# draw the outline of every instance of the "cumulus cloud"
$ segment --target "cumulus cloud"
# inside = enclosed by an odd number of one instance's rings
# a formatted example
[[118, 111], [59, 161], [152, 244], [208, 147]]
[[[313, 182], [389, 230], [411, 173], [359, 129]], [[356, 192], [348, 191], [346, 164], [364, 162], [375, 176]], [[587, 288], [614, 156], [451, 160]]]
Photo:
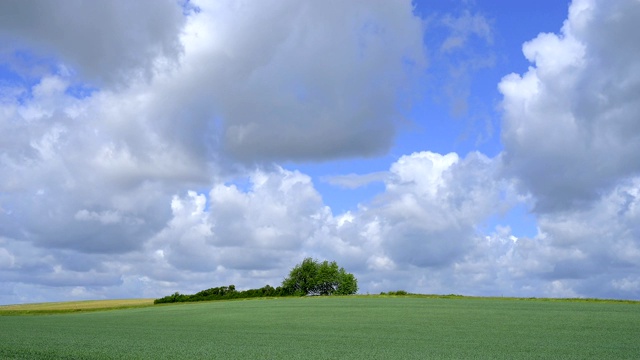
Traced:
[[[182, 6], [172, 1], [150, 5], [145, 3], [71, 4], [9, 2], [1, 4], [13, 17], [5, 23], [0, 34], [9, 53], [23, 46], [29, 53], [21, 65], [29, 67], [29, 57], [52, 56], [60, 66], [46, 70], [33, 81], [10, 81], [1, 83], [0, 122], [2, 152], [0, 156], [0, 225], [5, 236], [47, 248], [71, 249], [87, 253], [125, 253], [139, 248], [171, 218], [169, 203], [174, 194], [205, 186], [245, 170], [233, 162], [236, 157], [252, 163], [280, 159], [325, 159], [383, 151], [390, 145], [397, 117], [397, 90], [412, 88], [412, 76], [424, 66], [421, 23], [408, 2], [365, 4], [303, 4], [292, 2], [248, 4], [233, 1], [219, 2], [198, 1]], [[79, 94], [75, 90], [96, 75], [118, 83]], [[77, 69], [82, 76], [76, 77], [67, 69]], [[148, 77], [137, 76], [139, 72], [151, 71]], [[167, 66], [167, 57], [176, 61]]]
[[220, 146], [233, 158], [245, 161], [262, 160], [323, 160], [338, 157], [375, 155], [387, 150], [392, 143], [395, 127], [402, 115], [398, 110], [399, 95], [412, 94], [425, 64], [422, 41], [422, 25], [420, 19], [413, 15], [410, 1], [392, 2], [378, 1], [369, 3], [321, 2], [301, 3], [296, 1], [262, 2], [251, 5], [227, 1], [214, 3], [198, 2], [201, 12], [191, 18], [184, 31], [185, 55], [181, 74], [186, 80], [189, 94], [194, 94], [214, 110], [210, 116], [219, 119], [221, 130]]
[[502, 139], [505, 146], [504, 157], [505, 174], [514, 175], [521, 191], [530, 193], [535, 204], [533, 210], [538, 222], [538, 234], [532, 238], [519, 238], [507, 258], [515, 278], [523, 291], [540, 291], [557, 296], [597, 296], [636, 298], [640, 295], [636, 286], [638, 277], [637, 258], [640, 241], [637, 224], [638, 178], [640, 169], [636, 154], [640, 151], [638, 112], [640, 108], [640, 69], [636, 60], [639, 55], [635, 37], [640, 7], [636, 1], [620, 1], [574, 0], [569, 9], [569, 14], [559, 33], [543, 33], [523, 45], [523, 54], [533, 64], [524, 75], [510, 74], [502, 79], [498, 87], [504, 96]]
[[[175, 291], [195, 291], [215, 283], [233, 283], [241, 287], [257, 287], [267, 283], [277, 285], [289, 268], [306, 256], [336, 260], [358, 276], [365, 291], [388, 291], [391, 285], [416, 290], [451, 289], [445, 280], [434, 286], [442, 277], [424, 283], [421, 279], [436, 271], [451, 277], [457, 264], [474, 251], [475, 240], [480, 234], [474, 224], [484, 221], [491, 211], [505, 205], [504, 191], [508, 184], [494, 181], [493, 176], [499, 161], [473, 153], [462, 159], [454, 154], [442, 155], [425, 152], [404, 156], [391, 166], [386, 177], [384, 193], [369, 203], [362, 204], [357, 211], [335, 215], [323, 202], [308, 175], [280, 168], [252, 171], [247, 188], [230, 183], [216, 183], [208, 193], [188, 192], [164, 201], [171, 211], [170, 219], [153, 235], [146, 235], [149, 241], [129, 251], [105, 255], [105, 250], [81, 254], [82, 247], [44, 250], [23, 241], [12, 239], [6, 242], [6, 253], [2, 251], [5, 276], [12, 292], [19, 296], [21, 283], [34, 283], [33, 276], [39, 276], [38, 284], [66, 290], [68, 295], [78, 286], [97, 297], [137, 284], [141, 288], [128, 290], [141, 295], [156, 296]], [[68, 215], [87, 229], [101, 229], [113, 236], [108, 228], [126, 223], [126, 218], [114, 211], [81, 209]], [[27, 261], [23, 256], [47, 251], [47, 255]]]
[[161, 251], [163, 258], [172, 266], [188, 270], [210, 271], [220, 267], [235, 270], [253, 269], [257, 270], [270, 269], [297, 261], [297, 253], [316, 228], [324, 210], [320, 196], [313, 187], [309, 177], [299, 173], [278, 169], [272, 173], [257, 171], [250, 177], [251, 187], [246, 193], [233, 185], [218, 184], [206, 195], [189, 192], [186, 198], [174, 197], [172, 201], [173, 218], [166, 229], [159, 233], [152, 242], [153, 251]]
[[620, 285], [637, 280], [640, 275], [637, 265], [640, 258], [640, 233], [637, 225], [640, 220], [639, 208], [640, 204], [640, 179], [636, 178], [618, 186], [603, 196], [590, 207], [560, 214], [548, 215], [540, 217], [541, 243], [534, 251], [539, 251], [536, 257], [548, 266], [533, 268], [532, 272], [544, 278], [574, 282], [574, 290], [584, 295], [596, 290], [608, 296], [614, 296], [625, 292], [637, 298], [639, 289], [626, 288]]
[[184, 23], [183, 8], [174, 0], [152, 1], [75, 2], [67, 1], [56, 3], [46, 1], [28, 1], [10, 0], [0, 3], [0, 38], [3, 44], [0, 48], [0, 53], [9, 56], [14, 52], [28, 51], [36, 56], [48, 58], [57, 57], [70, 68], [95, 85], [101, 85], [125, 81], [129, 76], [149, 75], [153, 72], [154, 62], [160, 57], [175, 61], [181, 50], [179, 39], [180, 29]]
[[[403, 289], [419, 292], [494, 295], [639, 297], [640, 224], [638, 94], [640, 75], [634, 31], [639, 10], [636, 2], [573, 1], [568, 18], [559, 34], [542, 34], [522, 47], [532, 66], [524, 75], [508, 74], [499, 85], [502, 95], [504, 153], [492, 158], [476, 152], [441, 154], [425, 151], [399, 156], [384, 172], [329, 176], [322, 180], [349, 189], [380, 181], [385, 189], [347, 213], [335, 213], [323, 200], [310, 175], [278, 166], [272, 161], [314, 161], [376, 154], [389, 149], [401, 111], [397, 100], [414, 95], [425, 65], [423, 38], [425, 25], [413, 12], [410, 2], [331, 3], [206, 1], [127, 5], [123, 2], [81, 5], [5, 2], [0, 7], [23, 14], [1, 24], [2, 55], [11, 54], [11, 70], [29, 80], [0, 82], [0, 303], [76, 298], [154, 297], [232, 283], [242, 288], [277, 285], [290, 267], [306, 256], [334, 260], [356, 274], [365, 293]], [[473, 36], [490, 45], [492, 38], [491, 22], [472, 12], [442, 20], [451, 36], [433, 48], [454, 57]], [[526, 237], [500, 217], [516, 205], [530, 205], [539, 231]], [[56, 66], [25, 74], [30, 60], [13, 56], [24, 47], [34, 59], [53, 55]], [[104, 29], [130, 22], [138, 18], [133, 31], [116, 30], [106, 37]], [[77, 93], [86, 83], [99, 84], [90, 91]], [[66, 18], [69, 26], [57, 35], [55, 31]]]
[[458, 275], [471, 275], [471, 278], [458, 277], [460, 287], [475, 287], [481, 291], [500, 289], [505, 294], [515, 294], [526, 296], [578, 297], [635, 298], [640, 297], [640, 290], [636, 285], [640, 276], [640, 271], [637, 266], [640, 247], [638, 228], [638, 189], [639, 180], [635, 179], [612, 190], [589, 207], [584, 209], [538, 216], [538, 233], [532, 237], [515, 237], [509, 227], [498, 227], [495, 232], [486, 236], [484, 240], [476, 239], [476, 246], [457, 266]]
[[[151, 242], [149, 251], [160, 253], [165, 265], [192, 272], [231, 270], [243, 274], [252, 271], [265, 271], [269, 274], [280, 268], [280, 276], [304, 256], [334, 259], [360, 276], [362, 288], [376, 290], [395, 282], [416, 288], [410, 281], [431, 271], [439, 271], [449, 274], [476, 246], [476, 240], [481, 234], [476, 226], [496, 211], [506, 210], [512, 202], [509, 182], [494, 180], [500, 161], [473, 153], [462, 159], [455, 154], [442, 155], [426, 152], [401, 157], [388, 171], [385, 192], [369, 204], [364, 204], [355, 212], [334, 215], [323, 203], [308, 176], [279, 168], [271, 172], [257, 171], [251, 176], [249, 188], [243, 190], [232, 184], [218, 184], [207, 195], [191, 192], [185, 197], [175, 197], [172, 202], [173, 218], [165, 229]], [[272, 281], [279, 284], [280, 278], [257, 278]], [[252, 286], [260, 286], [254, 277]]]
[[[422, 151], [401, 157], [388, 170], [383, 193], [351, 212], [335, 215], [323, 202], [308, 175], [280, 168], [252, 171], [246, 187], [230, 183], [217, 183], [206, 193], [191, 191], [175, 196], [164, 205], [171, 209], [171, 219], [139, 249], [112, 255], [80, 253], [64, 249], [40, 250], [25, 242], [5, 238], [0, 245], [1, 272], [7, 289], [4, 299], [18, 299], [27, 290], [21, 289], [24, 283], [57, 289], [57, 293], [69, 299], [80, 285], [84, 291], [74, 293], [91, 298], [120, 294], [155, 297], [176, 291], [193, 292], [218, 284], [232, 283], [242, 288], [277, 285], [291, 266], [307, 256], [336, 260], [357, 275], [363, 292], [379, 292], [402, 288], [417, 292], [478, 294], [482, 295], [634, 297], [638, 295], [638, 274], [636, 264], [640, 255], [637, 230], [640, 205], [638, 181], [630, 182], [604, 198], [592, 209], [559, 216], [540, 216], [538, 234], [531, 238], [519, 236], [507, 226], [487, 227], [483, 224], [522, 200], [511, 182], [500, 177], [502, 160], [474, 153], [462, 158], [453, 153], [444, 155]], [[74, 216], [96, 223], [116, 221], [113, 213], [81, 210]], [[30, 287], [31, 294], [39, 293]]]
[[397, 179], [388, 183], [379, 215], [383, 220], [383, 235], [385, 249], [396, 263], [414, 265], [420, 267], [433, 267], [448, 266], [468, 251], [475, 233], [475, 226], [483, 221], [503, 199], [499, 198], [498, 184], [494, 184], [491, 167], [496, 167], [491, 160], [479, 154], [472, 154], [462, 161], [455, 153], [443, 155], [426, 152], [401, 157], [391, 168], [391, 172]]
[[[58, 89], [70, 95], [97, 77], [115, 78], [119, 87], [93, 87], [80, 95], [92, 98], [78, 106], [91, 118], [98, 117], [117, 127], [115, 136], [126, 144], [114, 143], [114, 153], [125, 160], [134, 147], [142, 148], [155, 140], [173, 152], [172, 144], [186, 149], [191, 157], [203, 162], [223, 162], [229, 159], [247, 162], [281, 160], [324, 160], [352, 156], [369, 156], [382, 153], [391, 146], [396, 126], [403, 118], [398, 106], [402, 96], [413, 96], [426, 62], [422, 42], [423, 29], [421, 20], [413, 14], [411, 2], [337, 3], [261, 2], [249, 5], [240, 1], [194, 1], [181, 6], [173, 0], [156, 4], [115, 2], [107, 4], [64, 4], [9, 2], [3, 5], [11, 16], [1, 33], [10, 54], [19, 45], [32, 54], [12, 59], [18, 72], [37, 56], [59, 56], [52, 61], [58, 65], [39, 75], [68, 78], [67, 84], [58, 84]], [[15, 99], [37, 98], [36, 89], [27, 84], [26, 88], [14, 88]], [[85, 77], [72, 77], [75, 68]], [[82, 104], [96, 105], [86, 109]]]
[[504, 96], [503, 104], [504, 114], [502, 137], [505, 148], [505, 159], [509, 169], [537, 199], [537, 210], [543, 212], [564, 210], [590, 203], [615, 186], [618, 180], [637, 175], [640, 170], [637, 155], [640, 151], [640, 127], [637, 114], [640, 110], [640, 68], [637, 61], [640, 51], [635, 45], [640, 6], [633, 0], [616, 2], [587, 0], [577, 0], [571, 4], [568, 17], [559, 34], [545, 33], [523, 45], [524, 56], [533, 64], [524, 75], [510, 74], [501, 81], [499, 88]]
[[123, 125], [123, 117], [112, 118], [100, 108], [113, 106], [108, 95], [79, 99], [67, 93], [69, 82], [64, 76], [52, 75], [43, 78], [30, 88], [32, 95], [29, 99], [8, 99], [2, 103], [0, 126], [3, 136], [0, 140], [3, 146], [0, 163], [3, 170], [0, 176], [0, 202], [3, 210], [0, 223], [5, 236], [32, 242], [43, 247], [67, 248], [85, 252], [125, 252], [138, 247], [157, 227], [163, 225], [168, 213], [160, 204], [170, 197], [165, 187], [176, 178], [202, 179], [202, 175], [190, 176], [181, 171], [194, 173], [194, 167], [187, 167], [192, 161], [181, 159], [179, 151], [167, 151], [167, 145], [150, 140], [141, 148], [141, 140], [135, 141], [122, 135], [133, 134], [130, 128], [139, 125], [133, 120]]

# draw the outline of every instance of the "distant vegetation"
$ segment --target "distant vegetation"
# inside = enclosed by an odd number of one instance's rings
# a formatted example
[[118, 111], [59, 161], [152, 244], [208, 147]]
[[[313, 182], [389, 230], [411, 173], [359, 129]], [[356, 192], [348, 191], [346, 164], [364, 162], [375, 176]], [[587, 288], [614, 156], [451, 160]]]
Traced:
[[243, 291], [237, 291], [234, 285], [206, 289], [191, 295], [176, 293], [154, 300], [154, 304], [184, 302], [219, 300], [247, 298], [266, 297], [272, 297], [289, 296], [282, 287], [274, 288], [268, 285], [265, 286], [259, 289], [251, 289]]
[[408, 295], [410, 294], [406, 291], [402, 290], [399, 290], [395, 291], [390, 291], [386, 293], [385, 292], [381, 292], [380, 295]]
[[289, 276], [284, 279], [281, 286], [275, 288], [269, 285], [260, 288], [241, 291], [236, 290], [235, 285], [210, 288], [191, 295], [176, 293], [155, 300], [153, 304], [218, 300], [248, 298], [318, 295], [349, 295], [354, 294], [358, 291], [357, 280], [353, 274], [347, 272], [334, 261], [330, 262], [326, 261], [320, 262], [311, 258], [306, 258], [289, 272]]

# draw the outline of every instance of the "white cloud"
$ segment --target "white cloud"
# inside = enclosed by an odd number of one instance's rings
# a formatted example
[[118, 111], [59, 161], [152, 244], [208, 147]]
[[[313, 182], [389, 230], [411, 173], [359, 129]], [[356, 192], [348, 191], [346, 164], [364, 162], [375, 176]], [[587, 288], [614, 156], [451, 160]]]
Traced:
[[640, 205], [640, 182], [637, 178], [633, 181], [616, 187], [588, 208], [578, 211], [566, 212], [562, 214], [544, 215], [540, 217], [540, 228], [545, 237], [544, 245], [540, 249], [549, 248], [545, 257], [553, 266], [546, 271], [546, 276], [557, 278], [587, 278], [606, 273], [614, 280], [623, 275], [630, 275], [638, 272], [636, 265], [640, 260], [640, 236], [637, 225], [640, 221], [640, 214], [637, 209]]
[[[57, 16], [40, 19], [43, 10], [52, 7], [49, 3], [6, 3], [7, 8], [22, 8], [27, 20], [8, 23], [3, 36], [30, 49], [60, 54], [62, 65], [45, 76], [36, 87], [22, 89], [30, 104], [10, 116], [28, 118], [67, 114], [72, 119], [92, 119], [86, 129], [98, 144], [106, 147], [105, 154], [119, 155], [122, 161], [142, 155], [139, 149], [155, 148], [143, 155], [185, 152], [188, 157], [170, 165], [193, 162], [222, 164], [230, 157], [248, 162], [267, 160], [325, 160], [340, 157], [380, 154], [391, 146], [396, 127], [402, 116], [397, 107], [401, 96], [412, 96], [419, 84], [425, 64], [421, 20], [413, 14], [411, 2], [339, 3], [259, 2], [250, 6], [238, 1], [196, 1], [192, 5], [200, 10], [182, 16], [182, 9], [174, 2], [129, 5], [120, 2], [74, 7], [62, 4], [49, 10]], [[67, 61], [96, 76], [117, 77], [119, 86], [93, 89], [82, 102], [72, 96], [73, 78], [64, 67]], [[69, 37], [48, 28], [59, 27], [58, 21], [66, 21], [64, 29], [75, 36]], [[163, 169], [163, 162], [151, 161], [154, 170]], [[127, 173], [141, 164], [129, 161]], [[172, 65], [163, 60], [167, 55], [176, 61]], [[99, 20], [91, 21], [98, 14], [108, 14]], [[142, 79], [136, 75], [141, 72], [151, 72]], [[70, 131], [81, 124], [75, 123], [66, 129]], [[105, 32], [121, 22], [116, 31]], [[99, 30], [84, 29], [87, 23]], [[138, 16], [135, 26], [128, 24]], [[34, 21], [38, 26], [25, 26]]]
[[505, 147], [505, 159], [509, 169], [537, 199], [537, 209], [542, 212], [566, 209], [593, 201], [603, 192], [610, 190], [619, 179], [637, 175], [640, 171], [636, 156], [640, 151], [640, 142], [637, 115], [640, 108], [640, 68], [637, 61], [640, 51], [635, 45], [640, 9], [634, 0], [612, 2], [576, 0], [571, 5], [568, 18], [559, 34], [542, 34], [523, 46], [524, 55], [535, 64], [523, 76], [512, 74], [502, 80], [499, 87], [504, 96], [503, 104], [504, 114], [502, 137]]
[[[534, 64], [524, 75], [507, 75], [499, 85], [504, 97], [503, 154], [491, 159], [475, 151], [465, 156], [424, 151], [403, 155], [384, 172], [327, 177], [325, 181], [351, 188], [382, 181], [385, 191], [349, 212], [337, 215], [324, 203], [310, 176], [269, 163], [275, 160], [327, 160], [349, 156], [366, 156], [388, 150], [399, 117], [398, 96], [413, 95], [425, 65], [422, 21], [413, 14], [410, 2], [335, 3], [195, 1], [200, 10], [185, 16], [174, 1], [152, 6], [147, 18], [138, 12], [149, 4], [126, 5], [122, 2], [72, 7], [66, 3], [50, 11], [61, 16], [44, 19], [33, 10], [51, 4], [6, 2], [0, 8], [25, 9], [24, 23], [12, 20], [0, 29], [3, 56], [25, 46], [34, 57], [54, 55], [57, 66], [20, 73], [30, 81], [0, 84], [0, 257], [0, 302], [122, 296], [158, 296], [233, 283], [242, 288], [278, 284], [291, 266], [306, 256], [335, 260], [357, 275], [364, 293], [404, 289], [416, 292], [535, 296], [639, 297], [640, 224], [639, 101], [640, 68], [635, 38], [639, 8], [633, 1], [575, 1], [559, 34], [542, 34], [522, 47], [525, 56]], [[451, 39], [439, 44], [443, 54], [454, 56], [473, 35], [491, 45], [492, 24], [479, 14], [447, 18]], [[533, 213], [539, 230], [535, 236], [524, 236], [497, 219], [514, 205], [538, 201]], [[73, 93], [79, 79], [105, 85], [81, 96]], [[73, 18], [61, 34], [75, 33], [66, 39], [49, 31], [60, 18]], [[462, 53], [460, 70], [478, 69]], [[114, 24], [127, 24], [138, 17], [136, 26], [108, 32]], [[12, 72], [29, 66], [12, 57]], [[71, 17], [86, 9], [86, 17]], [[97, 20], [101, 11], [111, 14]]]
[[[76, 285], [84, 287], [88, 296], [122, 291], [123, 284], [139, 284], [141, 294], [156, 296], [175, 291], [196, 291], [216, 283], [233, 283], [241, 287], [257, 287], [268, 283], [277, 286], [290, 267], [306, 256], [336, 260], [359, 277], [364, 291], [388, 291], [391, 285], [416, 291], [453, 290], [442, 277], [450, 277], [455, 267], [473, 248], [477, 236], [473, 222], [482, 221], [484, 207], [499, 208], [500, 194], [493, 191], [503, 187], [491, 179], [496, 161], [474, 153], [461, 160], [453, 154], [417, 153], [403, 158], [391, 166], [386, 193], [369, 204], [363, 204], [358, 211], [335, 216], [324, 204], [308, 176], [276, 167], [270, 171], [256, 170], [250, 176], [249, 187], [245, 189], [232, 184], [216, 184], [207, 195], [191, 192], [173, 198], [170, 202], [172, 215], [163, 230], [156, 233], [141, 249], [109, 256], [80, 254], [66, 250], [56, 250], [38, 262], [52, 273], [43, 280], [45, 285], [65, 288], [70, 299]], [[80, 211], [74, 215], [85, 222], [111, 219], [112, 212]], [[22, 263], [22, 276], [15, 273], [9, 279], [16, 284], [32, 281]], [[408, 214], [400, 205], [412, 197], [415, 211]], [[424, 181], [417, 174], [427, 174], [429, 179], [450, 178], [452, 182]], [[419, 279], [435, 271], [444, 275], [426, 282]], [[463, 195], [455, 197], [449, 183], [461, 186]], [[134, 279], [144, 273], [146, 281], [142, 282]], [[436, 192], [425, 191], [436, 183]], [[68, 261], [74, 261], [76, 268], [68, 268]], [[13, 246], [22, 246], [20, 242], [12, 242]], [[435, 280], [440, 285], [432, 289]]]
[[[501, 158], [488, 158], [474, 152], [462, 158], [454, 154], [416, 153], [403, 157], [390, 166], [385, 192], [370, 202], [361, 204], [358, 210], [335, 216], [324, 203], [307, 175], [279, 168], [252, 171], [247, 188], [232, 184], [217, 183], [207, 194], [190, 191], [164, 204], [172, 210], [171, 219], [140, 249], [115, 255], [83, 254], [67, 250], [46, 250], [33, 248], [20, 241], [4, 241], [3, 246], [13, 258], [12, 266], [0, 268], [15, 294], [4, 299], [16, 299], [26, 290], [21, 284], [35, 283], [56, 288], [61, 298], [73, 298], [76, 287], [83, 287], [82, 297], [98, 297], [124, 293], [155, 297], [176, 291], [193, 292], [212, 286], [232, 283], [242, 288], [278, 285], [290, 267], [306, 256], [336, 260], [359, 278], [362, 291], [374, 293], [399, 289], [432, 293], [460, 293], [480, 295], [633, 297], [638, 295], [635, 283], [640, 252], [637, 234], [628, 230], [640, 221], [640, 182], [633, 181], [611, 193], [590, 210], [561, 217], [540, 215], [540, 233], [532, 238], [517, 236], [507, 225], [485, 230], [483, 223], [521, 200], [510, 182], [499, 178]], [[109, 212], [81, 211], [75, 216], [91, 221], [109, 218]], [[32, 256], [46, 251], [45, 257]]]
[[298, 258], [291, 258], [313, 234], [324, 216], [324, 207], [308, 176], [278, 168], [274, 172], [266, 173], [258, 170], [251, 175], [251, 188], [245, 192], [232, 185], [219, 184], [213, 187], [208, 196], [189, 192], [187, 198], [174, 197], [172, 203], [173, 217], [166, 229], [157, 235], [150, 245], [153, 251], [161, 250], [165, 260], [172, 266], [187, 270], [200, 271], [210, 271], [220, 267], [233, 270], [262, 270], [297, 262]]
[[391, 173], [395, 175], [387, 185], [387, 191], [381, 198], [379, 208], [369, 210], [374, 212], [382, 219], [383, 239], [383, 247], [396, 263], [421, 267], [448, 267], [465, 255], [473, 246], [473, 240], [476, 236], [476, 226], [484, 222], [491, 214], [509, 208], [511, 199], [502, 198], [501, 194], [508, 190], [508, 183], [500, 183], [495, 174], [497, 170], [496, 161], [475, 153], [470, 154], [462, 160], [455, 154], [443, 155], [425, 152], [402, 157], [391, 166]]
[[536, 203], [534, 210], [538, 223], [539, 234], [533, 238], [519, 238], [507, 260], [519, 282], [527, 281], [529, 289], [555, 296], [590, 296], [636, 298], [640, 295], [634, 284], [639, 272], [637, 265], [640, 260], [640, 234], [638, 230], [638, 203], [640, 166], [636, 156], [640, 151], [640, 129], [637, 115], [640, 108], [640, 70], [637, 59], [640, 54], [636, 37], [640, 7], [636, 1], [622, 1], [574, 0], [570, 7], [568, 17], [559, 34], [544, 33], [523, 45], [523, 53], [533, 64], [524, 75], [509, 74], [500, 82], [499, 87], [504, 96], [503, 104], [504, 116], [502, 138], [505, 146], [504, 161], [506, 173], [515, 175], [522, 191], [529, 192]]
[[[507, 208], [512, 200], [504, 198], [509, 183], [494, 180], [499, 161], [473, 153], [461, 160], [454, 154], [417, 153], [402, 158], [392, 165], [387, 180], [385, 193], [368, 204], [362, 204], [359, 210], [336, 216], [325, 206], [307, 175], [278, 168], [268, 172], [259, 170], [251, 174], [249, 188], [243, 189], [231, 184], [216, 184], [207, 196], [191, 192], [185, 197], [174, 197], [172, 202], [173, 218], [148, 246], [147, 252], [156, 254], [157, 267], [175, 268], [192, 273], [226, 272], [237, 276], [245, 286], [262, 286], [261, 281], [278, 284], [288, 268], [306, 256], [333, 259], [360, 276], [363, 289], [381, 291], [378, 287], [398, 281], [405, 288], [417, 288], [411, 281], [431, 271], [439, 271], [450, 276], [457, 262], [473, 251], [478, 234], [476, 226], [498, 209]], [[266, 277], [252, 278], [241, 275], [257, 271], [267, 271]], [[152, 278], [157, 281], [167, 281], [166, 272], [159, 272]]]
[[441, 188], [446, 185], [444, 173], [453, 165], [459, 162], [458, 154], [450, 153], [443, 156], [442, 155], [429, 152], [421, 152], [403, 156], [391, 166], [390, 172], [396, 177], [392, 180], [387, 182], [387, 188], [393, 192], [402, 192], [405, 188], [411, 192], [430, 197], [435, 197]]
[[[125, 283], [142, 285], [137, 270], [163, 287], [183, 277], [169, 274], [178, 267], [234, 280], [242, 274], [273, 279], [273, 266], [298, 262], [303, 242], [321, 233], [316, 226], [331, 217], [306, 175], [281, 171], [252, 174], [253, 190], [248, 193], [221, 182], [247, 172], [232, 159], [254, 162], [280, 160], [326, 160], [338, 157], [370, 155], [389, 149], [400, 115], [397, 105], [401, 91], [409, 95], [416, 87], [425, 64], [421, 20], [413, 14], [411, 2], [341, 3], [256, 3], [195, 1], [184, 10], [177, 2], [84, 4], [9, 1], [0, 5], [12, 18], [0, 25], [1, 56], [13, 78], [0, 84], [0, 192], [2, 236], [12, 239], [6, 250], [24, 276], [11, 272], [12, 293], [35, 280], [39, 271], [48, 274], [41, 286], [75, 284], [98, 295]], [[201, 196], [171, 199], [173, 195], [204, 188], [215, 184], [207, 199], [208, 208], [201, 208]], [[50, 254], [35, 262], [23, 262], [28, 254]], [[66, 271], [70, 263], [91, 263], [78, 271]], [[91, 276], [110, 280], [90, 285]], [[192, 210], [182, 214], [172, 203]], [[199, 275], [185, 272], [196, 285]], [[344, 243], [340, 250], [348, 254], [351, 245]], [[155, 256], [145, 261], [147, 250]]]
[[15, 256], [6, 249], [4, 248], [0, 248], [0, 269], [9, 269], [13, 267], [15, 263]]
[[[251, 6], [230, 1], [211, 4], [203, 1], [197, 5], [203, 10], [188, 22], [182, 39], [186, 48], [178, 76], [182, 77], [180, 86], [191, 95], [196, 109], [205, 104], [210, 108], [209, 118], [218, 118], [221, 129], [220, 146], [234, 158], [246, 161], [270, 159], [285, 160], [325, 159], [358, 155], [374, 155], [388, 149], [393, 138], [395, 126], [402, 115], [396, 110], [400, 94], [412, 94], [425, 62], [423, 53], [421, 20], [412, 14], [410, 1], [391, 2], [379, 1], [366, 3], [324, 2], [300, 3], [295, 0], [275, 3], [260, 2]], [[167, 90], [176, 93], [175, 85]]]
[[[144, 240], [132, 238], [154, 231], [169, 218], [168, 210], [157, 205], [192, 186], [205, 186], [222, 175], [244, 171], [229, 159], [236, 156], [248, 161], [280, 159], [325, 159], [353, 155], [367, 155], [384, 150], [390, 145], [396, 120], [397, 88], [413, 88], [413, 77], [424, 66], [421, 21], [412, 14], [411, 3], [341, 4], [260, 3], [249, 6], [240, 2], [193, 2], [200, 9], [185, 16], [175, 2], [129, 4], [122, 2], [83, 5], [11, 2], [3, 3], [7, 13], [25, 14], [5, 23], [0, 33], [9, 52], [23, 47], [34, 54], [12, 69], [20, 73], [31, 57], [55, 55], [58, 66], [35, 75], [35, 83], [3, 83], [0, 116], [1, 144], [4, 150], [0, 157], [0, 187], [6, 194], [2, 199], [3, 219], [9, 235], [45, 246], [80, 248], [89, 251], [126, 251], [139, 247]], [[73, 87], [85, 85], [78, 78], [118, 83], [76, 97]], [[121, 219], [139, 219], [146, 226], [119, 227], [117, 235], [105, 233], [104, 225], [118, 225], [115, 217], [106, 214], [116, 214]], [[165, 57], [175, 58], [176, 64], [157, 67]], [[98, 219], [94, 223], [83, 221], [81, 229], [73, 226], [76, 220]], [[91, 243], [82, 240], [91, 235], [105, 238]], [[86, 78], [73, 76], [69, 68], [78, 70]], [[137, 72], [151, 72], [142, 80]]]
[[353, 189], [365, 186], [371, 183], [378, 182], [384, 182], [389, 175], [387, 172], [373, 172], [375, 173], [361, 174], [356, 174], [352, 173], [343, 175], [324, 176], [321, 180], [330, 184], [333, 185], [349, 189]]
[[628, 292], [632, 291], [636, 292], [640, 291], [640, 277], [636, 276], [629, 276], [622, 279], [612, 281], [612, 286], [617, 289]]
[[[82, 76], [95, 84], [100, 85], [124, 81], [131, 76], [150, 75], [158, 58], [176, 59], [181, 50], [178, 35], [185, 20], [178, 2], [171, 0], [147, 0], [132, 2], [119, 1], [99, 2], [61, 2], [8, 0], [0, 3], [0, 14], [7, 14], [0, 23], [0, 38], [3, 44], [0, 48], [0, 54], [11, 58], [14, 52], [31, 52], [36, 56], [47, 58], [52, 56], [60, 57], [61, 62], [68, 64]], [[17, 68], [22, 65], [14, 64]]]

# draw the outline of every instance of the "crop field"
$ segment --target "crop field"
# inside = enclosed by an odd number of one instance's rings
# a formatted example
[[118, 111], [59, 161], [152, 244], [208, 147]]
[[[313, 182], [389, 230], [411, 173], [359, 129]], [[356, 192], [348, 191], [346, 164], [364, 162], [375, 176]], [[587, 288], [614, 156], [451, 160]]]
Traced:
[[116, 300], [100, 300], [78, 301], [68, 302], [40, 303], [13, 305], [0, 306], [0, 315], [40, 314], [75, 312], [90, 311], [106, 310], [128, 308], [149, 306], [153, 306], [153, 299], [120, 299]]
[[149, 306], [117, 310], [38, 315], [0, 316], [0, 358], [7, 359], [444, 359], [640, 359], [640, 303], [622, 303], [449, 298], [365, 296], [316, 297], [222, 301]]

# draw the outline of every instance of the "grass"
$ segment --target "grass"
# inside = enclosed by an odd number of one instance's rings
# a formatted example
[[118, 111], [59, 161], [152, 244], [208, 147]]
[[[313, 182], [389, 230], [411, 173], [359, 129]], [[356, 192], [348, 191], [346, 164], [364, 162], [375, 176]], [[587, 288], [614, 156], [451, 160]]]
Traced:
[[356, 296], [352, 297], [326, 297], [263, 299], [160, 305], [112, 311], [26, 316], [0, 316], [0, 358], [17, 359], [218, 359], [238, 358], [271, 359], [531, 359], [640, 358], [640, 304], [634, 303], [555, 301], [518, 301], [498, 299], [448, 298], [409, 296]]

